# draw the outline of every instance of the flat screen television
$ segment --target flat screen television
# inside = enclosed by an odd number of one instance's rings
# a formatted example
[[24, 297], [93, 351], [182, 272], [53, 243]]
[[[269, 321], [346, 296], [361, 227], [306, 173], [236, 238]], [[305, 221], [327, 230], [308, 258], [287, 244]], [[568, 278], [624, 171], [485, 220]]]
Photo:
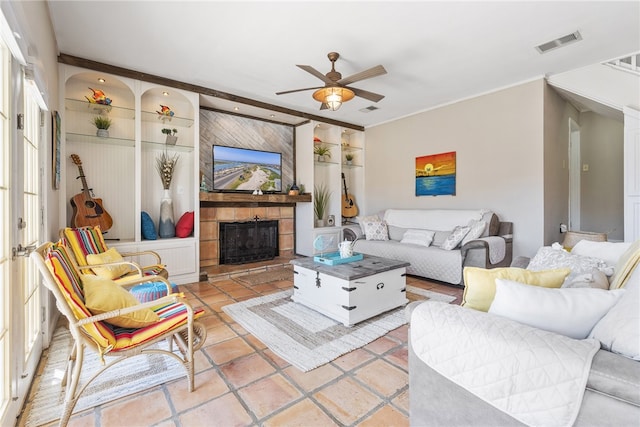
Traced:
[[274, 193], [282, 191], [282, 157], [280, 153], [217, 145], [213, 145], [213, 191], [242, 192], [252, 192], [259, 189], [264, 193]]

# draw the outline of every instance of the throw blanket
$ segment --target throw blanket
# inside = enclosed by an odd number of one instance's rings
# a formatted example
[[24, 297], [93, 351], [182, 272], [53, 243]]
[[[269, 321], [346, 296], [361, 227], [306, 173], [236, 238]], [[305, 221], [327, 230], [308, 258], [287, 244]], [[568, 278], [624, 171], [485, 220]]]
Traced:
[[456, 210], [434, 209], [386, 209], [384, 219], [387, 224], [403, 228], [423, 229], [439, 231], [451, 231], [457, 226], [461, 225], [463, 226], [468, 224], [470, 220], [480, 220], [487, 210]]
[[503, 237], [493, 236], [481, 238], [477, 240], [483, 240], [487, 242], [489, 247], [489, 259], [492, 265], [500, 262], [504, 259], [506, 252], [506, 242]]
[[488, 403], [526, 424], [533, 426], [571, 426], [577, 417], [581, 404], [593, 356], [601, 346], [597, 340], [576, 340], [557, 334], [530, 327], [502, 317], [457, 306], [435, 302], [426, 302], [416, 307], [411, 316], [410, 336], [413, 349], [420, 359], [443, 376], [463, 387]]

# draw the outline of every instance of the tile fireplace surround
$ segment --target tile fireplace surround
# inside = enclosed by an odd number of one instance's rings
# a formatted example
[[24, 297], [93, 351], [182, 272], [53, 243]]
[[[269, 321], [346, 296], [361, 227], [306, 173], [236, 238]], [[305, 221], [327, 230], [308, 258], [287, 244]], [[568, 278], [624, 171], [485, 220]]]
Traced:
[[200, 271], [210, 273], [212, 268], [219, 265], [219, 222], [248, 221], [254, 221], [256, 216], [261, 220], [277, 220], [279, 228], [279, 257], [293, 257], [295, 252], [295, 207], [296, 203], [312, 201], [310, 194], [295, 196], [290, 196], [283, 194], [271, 194], [256, 196], [250, 194], [228, 193], [200, 193]]

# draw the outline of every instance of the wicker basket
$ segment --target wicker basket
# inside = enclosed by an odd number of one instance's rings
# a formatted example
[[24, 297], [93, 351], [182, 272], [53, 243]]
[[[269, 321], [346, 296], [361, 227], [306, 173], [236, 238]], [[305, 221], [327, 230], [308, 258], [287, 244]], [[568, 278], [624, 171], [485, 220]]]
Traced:
[[579, 231], [568, 231], [565, 236], [562, 246], [566, 249], [570, 249], [574, 246], [581, 240], [586, 240], [598, 242], [603, 242], [607, 241], [607, 237], [606, 233], [591, 232]]

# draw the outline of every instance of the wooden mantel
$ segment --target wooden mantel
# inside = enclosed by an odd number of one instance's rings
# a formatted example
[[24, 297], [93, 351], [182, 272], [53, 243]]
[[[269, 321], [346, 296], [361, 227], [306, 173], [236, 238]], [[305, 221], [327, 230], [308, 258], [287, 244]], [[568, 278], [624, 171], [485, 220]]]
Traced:
[[261, 195], [255, 195], [248, 193], [200, 192], [200, 199], [201, 205], [240, 204], [250, 204], [256, 206], [279, 205], [294, 205], [301, 202], [311, 202], [311, 194], [303, 194], [295, 196], [291, 196], [287, 194], [276, 194], [272, 193]]

